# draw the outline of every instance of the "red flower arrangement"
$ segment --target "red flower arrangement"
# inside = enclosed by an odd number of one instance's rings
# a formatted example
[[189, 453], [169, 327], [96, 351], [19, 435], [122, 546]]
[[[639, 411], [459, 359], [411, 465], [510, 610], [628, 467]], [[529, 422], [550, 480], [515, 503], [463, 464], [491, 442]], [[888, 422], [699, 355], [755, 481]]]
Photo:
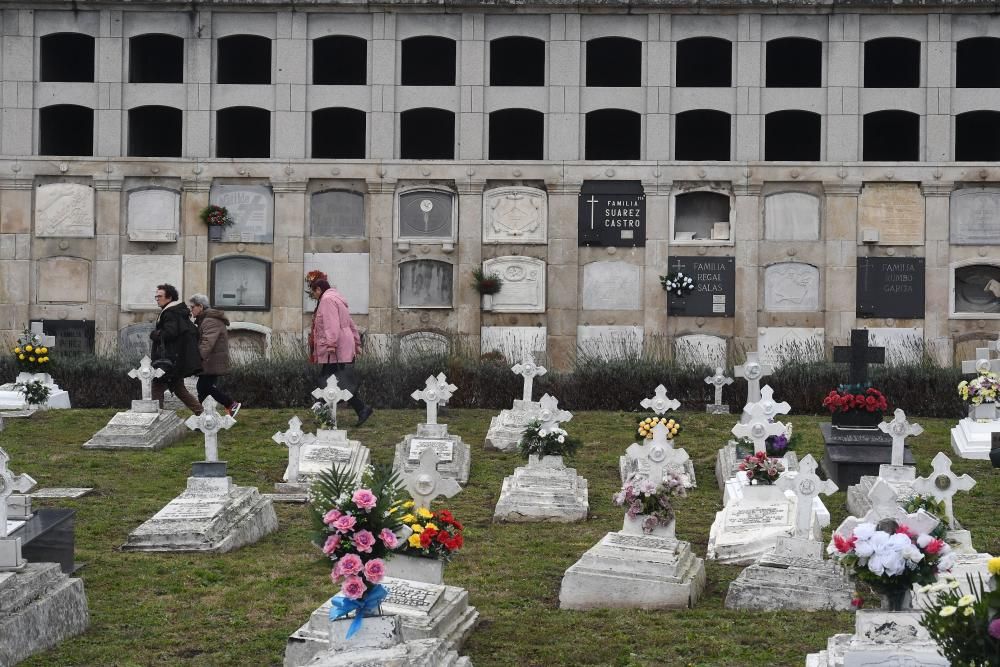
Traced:
[[233, 225], [235, 221], [230, 215], [228, 211], [225, 207], [214, 205], [209, 205], [200, 210], [199, 217], [204, 223], [210, 227], [224, 227]]
[[823, 404], [831, 413], [846, 412], [853, 410], [862, 410], [872, 413], [880, 413], [888, 410], [888, 404], [884, 395], [877, 389], [869, 387], [862, 393], [855, 393], [839, 389], [831, 391], [823, 400]]
[[399, 551], [401, 553], [421, 557], [433, 558], [448, 561], [464, 545], [463, 526], [448, 509], [444, 509], [433, 512], [425, 508], [419, 508], [417, 511], [403, 516], [402, 520], [413, 532]]

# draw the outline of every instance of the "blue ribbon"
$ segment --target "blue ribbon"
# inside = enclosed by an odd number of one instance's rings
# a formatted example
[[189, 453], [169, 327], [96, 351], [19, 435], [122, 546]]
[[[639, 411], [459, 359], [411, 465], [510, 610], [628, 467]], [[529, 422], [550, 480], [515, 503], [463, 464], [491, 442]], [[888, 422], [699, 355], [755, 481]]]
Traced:
[[373, 616], [378, 609], [381, 602], [388, 597], [389, 591], [383, 585], [375, 585], [358, 600], [347, 598], [340, 594], [330, 598], [331, 607], [328, 619], [332, 621], [356, 612], [355, 617], [346, 634], [346, 639], [350, 639], [361, 627], [363, 618], [367, 616]]

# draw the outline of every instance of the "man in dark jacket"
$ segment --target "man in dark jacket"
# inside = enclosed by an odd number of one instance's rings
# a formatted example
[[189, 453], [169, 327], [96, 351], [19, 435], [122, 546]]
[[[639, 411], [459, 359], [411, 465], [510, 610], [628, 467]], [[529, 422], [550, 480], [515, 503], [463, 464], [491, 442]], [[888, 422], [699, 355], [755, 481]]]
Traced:
[[229, 352], [227, 328], [230, 323], [223, 310], [211, 308], [208, 297], [203, 294], [195, 294], [188, 298], [189, 307], [199, 331], [199, 352], [202, 368], [198, 379], [197, 388], [198, 400], [203, 401], [209, 394], [226, 410], [228, 414], [235, 418], [241, 407], [241, 403], [235, 401], [217, 385], [218, 377], [229, 373]]
[[202, 414], [203, 408], [196, 398], [190, 394], [184, 384], [184, 379], [201, 371], [201, 365], [198, 344], [197, 329], [190, 320], [190, 312], [186, 304], [179, 300], [179, 295], [175, 287], [169, 284], [157, 285], [155, 299], [161, 310], [156, 322], [154, 331], [150, 333], [154, 366], [164, 367], [166, 374], [154, 380], [152, 387], [152, 398], [160, 403], [161, 409], [163, 396], [166, 389], [170, 389], [183, 403], [197, 415]]

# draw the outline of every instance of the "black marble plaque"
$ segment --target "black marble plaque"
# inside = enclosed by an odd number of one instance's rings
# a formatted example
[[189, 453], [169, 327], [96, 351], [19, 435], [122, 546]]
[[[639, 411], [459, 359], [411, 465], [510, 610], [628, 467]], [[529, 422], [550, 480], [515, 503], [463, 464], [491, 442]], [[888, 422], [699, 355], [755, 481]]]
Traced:
[[646, 237], [645, 210], [645, 195], [640, 181], [584, 181], [578, 200], [578, 246], [614, 246], [625, 247], [644, 246]]
[[70, 575], [80, 567], [74, 562], [75, 550], [75, 529], [74, 518], [76, 511], [68, 509], [38, 509], [24, 525], [11, 532], [10, 536], [22, 538], [22, 557], [29, 562], [55, 562], [60, 564], [62, 572]]
[[43, 320], [43, 334], [55, 336], [56, 342], [54, 349], [59, 355], [82, 354], [92, 354], [95, 350], [95, 322], [88, 320]]
[[[892, 449], [892, 438], [880, 430], [858, 429], [836, 429], [829, 423], [822, 423], [820, 426], [824, 441], [824, 453], [822, 468], [828, 479], [834, 481], [841, 490], [859, 483], [862, 476], [877, 476], [881, 465], [891, 463]], [[904, 446], [904, 465], [915, 465], [915, 460], [909, 446]]]
[[694, 279], [695, 288], [684, 297], [668, 294], [667, 305], [668, 314], [674, 316], [733, 317], [735, 312], [735, 259], [730, 257], [688, 256], [686, 257], [671, 257], [668, 264], [670, 273], [682, 272]]
[[872, 318], [886, 318], [919, 319], [925, 317], [925, 259], [921, 257], [900, 258], [882, 257], [857, 257], [857, 317]]

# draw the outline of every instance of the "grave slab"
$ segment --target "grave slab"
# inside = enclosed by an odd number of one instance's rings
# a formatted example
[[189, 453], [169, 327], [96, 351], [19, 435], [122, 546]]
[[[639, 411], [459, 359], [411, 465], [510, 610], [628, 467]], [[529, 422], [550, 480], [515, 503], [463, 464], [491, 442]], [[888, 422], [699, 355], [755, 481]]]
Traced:
[[735, 499], [718, 512], [710, 530], [706, 557], [724, 564], [749, 565], [766, 553], [774, 549], [777, 538], [794, 536], [796, 502], [786, 497], [782, 489], [772, 485], [744, 486], [742, 498]]
[[780, 553], [780, 548], [761, 556], [756, 563], [744, 569], [730, 585], [725, 602], [726, 609], [762, 611], [796, 610], [807, 611], [849, 611], [853, 609], [851, 603], [855, 586], [836, 562], [818, 557], [804, 557]]
[[130, 450], [139, 450], [154, 451], [164, 448], [181, 440], [187, 432], [183, 422], [173, 411], [159, 409], [155, 401], [151, 401], [155, 412], [146, 412], [147, 407], [143, 405], [144, 401], [135, 400], [131, 410], [117, 413], [105, 426], [81, 446], [85, 449]]
[[19, 372], [14, 382], [0, 385], [0, 413], [4, 416], [21, 416], [9, 413], [34, 412], [38, 408], [34, 406], [29, 406], [25, 400], [24, 396], [14, 385], [38, 381], [42, 382], [49, 390], [49, 396], [43, 405], [44, 409], [71, 409], [71, 402], [68, 392], [60, 388], [48, 373], [39, 373]]
[[855, 633], [835, 635], [829, 639], [826, 650], [807, 656], [806, 667], [861, 667], [881, 665], [911, 665], [915, 667], [947, 667], [950, 663], [937, 652], [937, 645], [919, 623], [920, 611], [891, 612], [878, 610], [859, 610], [855, 617]]
[[527, 466], [516, 468], [513, 475], [504, 479], [494, 514], [494, 521], [511, 522], [572, 522], [586, 520], [589, 509], [587, 480], [577, 474], [575, 469], [566, 467], [561, 456], [541, 456], [531, 455]]
[[34, 499], [41, 499], [62, 498], [75, 499], [86, 495], [93, 491], [93, 488], [87, 487], [49, 487], [40, 489], [29, 494]]
[[958, 424], [951, 429], [951, 435], [950, 439], [952, 448], [956, 455], [963, 459], [988, 460], [991, 449], [991, 438], [994, 433], [1000, 433], [1000, 420], [981, 422], [967, 417], [960, 420]]

